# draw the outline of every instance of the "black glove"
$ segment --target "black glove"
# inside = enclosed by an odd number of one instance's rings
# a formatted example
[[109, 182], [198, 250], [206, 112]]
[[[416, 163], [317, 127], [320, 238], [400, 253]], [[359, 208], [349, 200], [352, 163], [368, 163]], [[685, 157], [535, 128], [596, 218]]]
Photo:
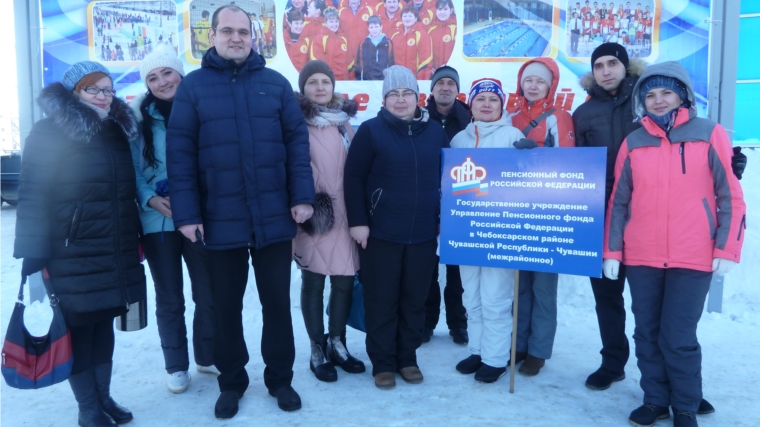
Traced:
[[24, 258], [22, 265], [22, 276], [26, 277], [43, 270], [46, 266], [48, 262], [48, 259], [42, 258]]
[[527, 138], [523, 138], [518, 141], [513, 143], [513, 146], [518, 149], [529, 149], [538, 147], [538, 145], [534, 140]]
[[741, 180], [744, 171], [746, 167], [747, 161], [746, 155], [741, 153], [741, 147], [733, 147], [733, 152], [734, 154], [731, 159], [731, 165], [733, 172], [737, 179]]

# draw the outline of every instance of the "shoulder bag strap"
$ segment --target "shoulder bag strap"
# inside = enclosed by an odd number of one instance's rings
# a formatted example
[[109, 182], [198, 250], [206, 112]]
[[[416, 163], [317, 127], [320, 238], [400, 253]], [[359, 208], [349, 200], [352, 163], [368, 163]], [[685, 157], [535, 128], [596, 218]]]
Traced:
[[546, 111], [536, 118], [537, 119], [531, 121], [521, 132], [526, 136], [545, 119], [557, 110], [553, 108]]

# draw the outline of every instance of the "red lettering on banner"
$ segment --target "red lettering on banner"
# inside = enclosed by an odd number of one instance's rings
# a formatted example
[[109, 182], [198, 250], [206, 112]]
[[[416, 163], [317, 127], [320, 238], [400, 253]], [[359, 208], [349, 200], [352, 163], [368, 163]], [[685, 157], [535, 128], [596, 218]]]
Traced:
[[367, 110], [367, 106], [370, 98], [368, 94], [360, 93], [361, 94], [356, 94], [353, 98], [353, 100], [357, 102], [358, 107], [358, 111], [365, 111]]

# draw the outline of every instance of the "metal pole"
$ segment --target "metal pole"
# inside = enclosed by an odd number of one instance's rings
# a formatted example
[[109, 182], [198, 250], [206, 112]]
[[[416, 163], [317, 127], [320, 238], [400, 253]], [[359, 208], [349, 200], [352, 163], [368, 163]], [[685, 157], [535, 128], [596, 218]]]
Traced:
[[510, 366], [511, 364], [510, 373], [510, 387], [509, 392], [514, 393], [515, 370], [517, 331], [518, 309], [519, 279], [519, 270], [515, 270], [514, 277], [514, 287], [513, 310], [513, 321]]
[[17, 76], [18, 90], [19, 132], [20, 146], [23, 156], [23, 149], [25, 141], [34, 123], [41, 118], [41, 111], [35, 101], [41, 90], [43, 81], [42, 74], [42, 61], [41, 18], [39, 0], [14, 0], [14, 11]]

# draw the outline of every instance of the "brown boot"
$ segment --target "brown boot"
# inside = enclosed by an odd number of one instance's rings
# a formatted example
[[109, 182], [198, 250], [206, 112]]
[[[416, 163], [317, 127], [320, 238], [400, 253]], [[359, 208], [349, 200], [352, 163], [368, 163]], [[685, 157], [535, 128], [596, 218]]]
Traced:
[[535, 357], [529, 354], [528, 353], [526, 360], [521, 366], [518, 371], [522, 374], [529, 376], [534, 376], [538, 374], [540, 370], [545, 364], [545, 360], [540, 358]]
[[383, 372], [374, 376], [375, 384], [377, 388], [384, 389], [389, 389], [394, 388], [396, 384], [395, 379], [395, 374], [392, 372]]
[[[515, 365], [517, 365], [521, 362], [525, 360], [527, 357], [527, 352], [521, 352], [517, 351], [515, 357]], [[511, 364], [511, 358], [507, 363], [508, 368]]]
[[423, 376], [419, 368], [415, 366], [405, 367], [400, 369], [399, 372], [405, 382], [412, 384], [420, 384], [423, 380]]

